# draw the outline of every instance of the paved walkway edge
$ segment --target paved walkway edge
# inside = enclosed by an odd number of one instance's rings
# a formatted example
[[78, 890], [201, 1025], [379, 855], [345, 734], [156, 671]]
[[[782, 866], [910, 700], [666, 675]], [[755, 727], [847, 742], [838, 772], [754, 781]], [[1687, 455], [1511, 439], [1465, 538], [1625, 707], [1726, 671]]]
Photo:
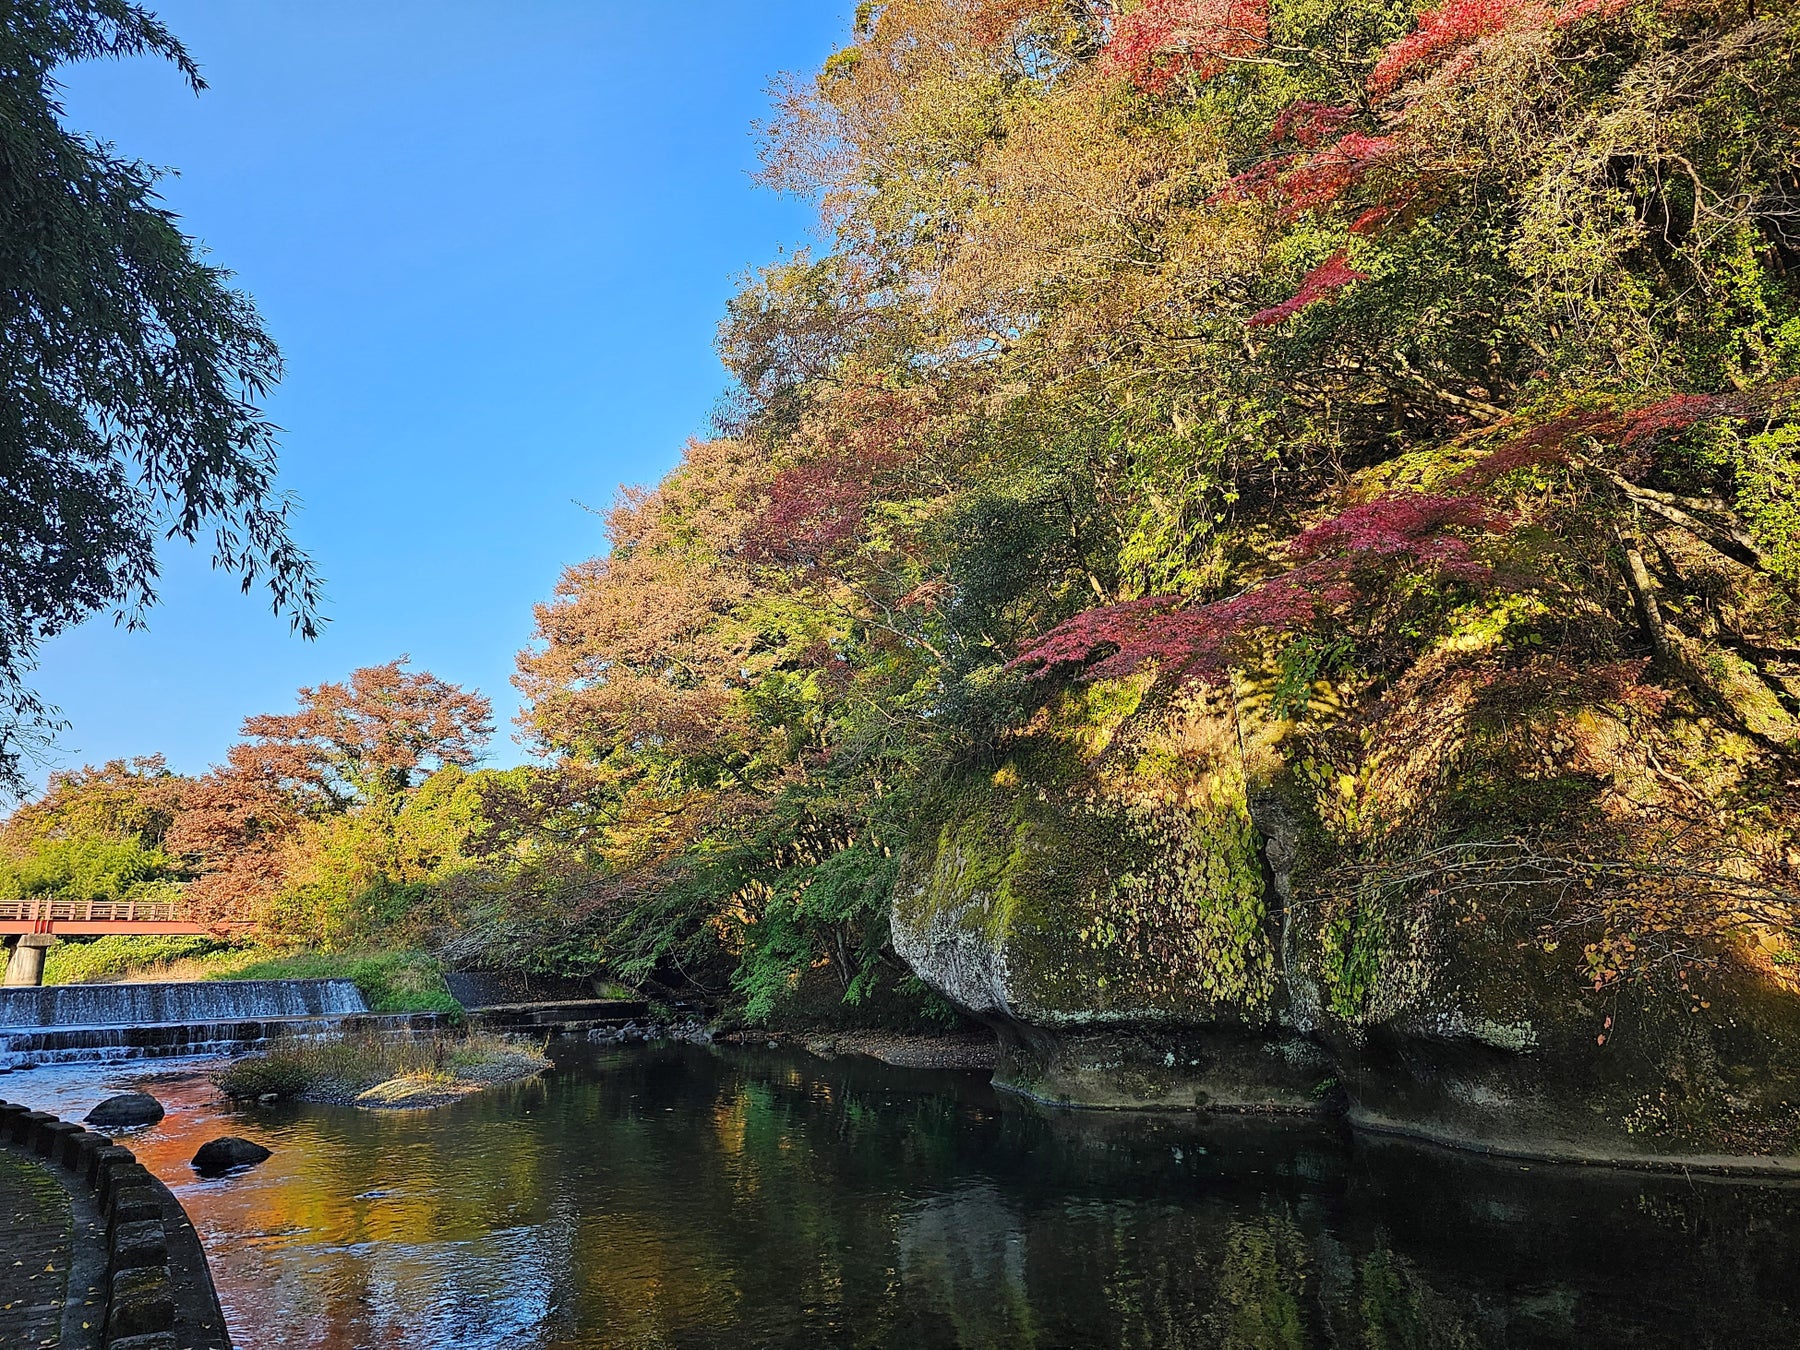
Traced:
[[190, 1220], [171, 1191], [111, 1138], [19, 1104], [0, 1101], [0, 1145], [21, 1151], [64, 1173], [74, 1190], [87, 1192], [99, 1219], [93, 1235], [105, 1244], [105, 1310], [101, 1343], [108, 1350], [231, 1350], [231, 1343], [202, 1246]]

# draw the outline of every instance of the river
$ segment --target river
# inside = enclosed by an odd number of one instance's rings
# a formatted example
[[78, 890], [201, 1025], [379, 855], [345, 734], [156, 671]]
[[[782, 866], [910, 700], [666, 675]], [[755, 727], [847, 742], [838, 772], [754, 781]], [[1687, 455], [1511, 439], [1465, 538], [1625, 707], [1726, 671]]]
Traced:
[[[1274, 1347], [1769, 1347], [1800, 1344], [1800, 1189], [1485, 1160], [1394, 1142], [1353, 1141], [1332, 1126], [1044, 1111], [992, 1092], [981, 1075], [891, 1068], [861, 1057], [826, 1061], [790, 1051], [672, 1045], [606, 1047], [553, 1043], [557, 1068], [541, 1080], [430, 1112], [380, 1113], [296, 1105], [236, 1111], [213, 1096], [202, 1068], [191, 1062], [46, 1067], [0, 1079], [0, 1094], [75, 1118], [106, 1093], [141, 1084], [165, 1101], [165, 1122], [127, 1142], [175, 1190], [202, 1232], [234, 1337], [244, 1350], [625, 1347]], [[273, 1148], [266, 1164], [222, 1180], [198, 1180], [186, 1162], [201, 1141], [231, 1131]]]

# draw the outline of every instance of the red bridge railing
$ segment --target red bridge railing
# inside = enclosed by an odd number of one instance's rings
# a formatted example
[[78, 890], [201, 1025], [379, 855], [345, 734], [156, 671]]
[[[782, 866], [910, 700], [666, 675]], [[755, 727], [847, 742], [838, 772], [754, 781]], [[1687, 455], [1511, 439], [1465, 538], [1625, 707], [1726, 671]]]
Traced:
[[0, 921], [25, 922], [176, 922], [185, 918], [185, 907], [178, 902], [129, 900], [46, 900], [34, 898], [19, 900], [0, 900]]
[[238, 928], [243, 924], [215, 919], [204, 921], [190, 916], [187, 907], [178, 900], [59, 900], [34, 898], [17, 900], [0, 900], [0, 934], [98, 935], [108, 933], [204, 934]]

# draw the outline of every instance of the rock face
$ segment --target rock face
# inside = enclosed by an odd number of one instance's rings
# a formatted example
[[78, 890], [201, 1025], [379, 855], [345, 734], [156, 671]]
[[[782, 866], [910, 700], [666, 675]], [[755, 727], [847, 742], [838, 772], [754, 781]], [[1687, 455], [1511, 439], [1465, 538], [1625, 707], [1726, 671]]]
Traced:
[[[1281, 914], [1270, 907], [1240, 765], [1226, 755], [1218, 709], [1199, 702], [1169, 710], [1133, 739], [1117, 735], [1145, 692], [1141, 683], [1085, 689], [1064, 699], [1051, 730], [988, 774], [968, 778], [952, 790], [936, 837], [904, 858], [891, 923], [896, 950], [929, 985], [996, 1027], [1005, 1047], [995, 1081], [1047, 1100], [1110, 1106], [1317, 1111], [1329, 1099], [1331, 1067], [1320, 1047], [1300, 1034], [1279, 969]], [[1154, 792], [1144, 790], [1152, 767], [1165, 777]]]
[[201, 1146], [192, 1160], [192, 1167], [204, 1175], [217, 1176], [236, 1168], [257, 1164], [272, 1156], [268, 1149], [256, 1143], [234, 1136], [227, 1136], [212, 1140]]
[[99, 1103], [85, 1118], [86, 1123], [101, 1129], [121, 1129], [154, 1124], [162, 1120], [165, 1114], [163, 1106], [152, 1095], [141, 1092], [132, 1092], [113, 1096]]
[[1369, 939], [1367, 976], [1345, 988], [1341, 955], [1325, 936], [1338, 924], [1312, 910], [1297, 922], [1288, 968], [1294, 984], [1309, 984], [1322, 1011], [1313, 1034], [1331, 1052], [1356, 1124], [1486, 1150], [1578, 1159], [1703, 1162], [1712, 1158], [1760, 1168], [1800, 1151], [1800, 997], [1729, 951], [1662, 984], [1636, 982], [1597, 991], [1571, 975], [1569, 954], [1491, 916], [1462, 923], [1454, 913], [1416, 911]]
[[[1049, 1101], [1091, 1106], [1295, 1111], [1345, 1108], [1356, 1125], [1534, 1156], [1800, 1169], [1800, 952], [1723, 900], [1659, 882], [1656, 867], [1580, 870], [1577, 829], [1598, 830], [1624, 794], [1644, 809], [1631, 736], [1543, 732], [1572, 762], [1548, 778], [1483, 748], [1448, 714], [1430, 724], [1463, 729], [1405, 757], [1376, 746], [1367, 766], [1323, 766], [1290, 726], [1258, 719], [1250, 699], [1146, 701], [1144, 688], [1113, 684], [1065, 696], [998, 767], [965, 775], [943, 791], [933, 825], [904, 856], [891, 916], [895, 949], [929, 986], [998, 1029], [1005, 1045], [995, 1082]], [[1419, 868], [1404, 851], [1444, 849], [1444, 838], [1522, 838], [1521, 820], [1543, 839], [1567, 822], [1571, 841], [1543, 844], [1566, 874], [1521, 853], [1456, 854]]]

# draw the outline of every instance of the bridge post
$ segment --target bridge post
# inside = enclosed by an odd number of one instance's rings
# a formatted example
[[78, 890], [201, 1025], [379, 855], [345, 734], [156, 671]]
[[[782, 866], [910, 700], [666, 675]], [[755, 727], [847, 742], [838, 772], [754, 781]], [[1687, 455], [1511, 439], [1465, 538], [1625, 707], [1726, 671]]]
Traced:
[[0, 982], [5, 987], [36, 987], [42, 984], [46, 949], [57, 941], [56, 937], [45, 934], [25, 934], [11, 940], [11, 950], [6, 965], [4, 977]]

